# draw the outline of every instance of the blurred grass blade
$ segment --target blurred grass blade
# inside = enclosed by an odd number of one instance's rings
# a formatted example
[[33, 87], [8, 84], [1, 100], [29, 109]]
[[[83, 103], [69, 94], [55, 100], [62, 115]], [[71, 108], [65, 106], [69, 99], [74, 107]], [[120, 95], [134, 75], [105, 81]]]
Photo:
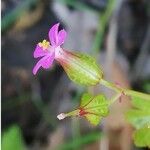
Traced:
[[3, 133], [2, 138], [2, 150], [25, 150], [25, 145], [22, 135], [21, 131], [19, 127], [20, 126], [14, 125], [9, 128], [8, 129], [8, 130]]
[[100, 132], [95, 132], [93, 133], [92, 133], [79, 137], [73, 139], [73, 141], [71, 141], [60, 146], [59, 147], [57, 150], [65, 150], [76, 149], [76, 150], [80, 148], [82, 146], [88, 144], [92, 142], [94, 142], [100, 139], [102, 135], [101, 134]]
[[15, 22], [13, 21], [17, 21], [15, 20], [18, 19], [18, 17], [20, 17], [24, 11], [28, 9], [31, 5], [36, 3], [38, 0], [26, 0], [22, 2], [22, 3], [9, 13], [5, 15], [2, 19], [1, 25], [1, 29], [2, 33], [4, 31]]
[[98, 30], [95, 37], [93, 44], [92, 52], [95, 53], [97, 53], [101, 47], [102, 45], [102, 43], [104, 39], [104, 33], [108, 24], [109, 20], [110, 20], [110, 16], [111, 16], [115, 7], [115, 2], [117, 1], [113, 0], [109, 0], [107, 6], [106, 11], [105, 9], [104, 13], [100, 13], [99, 16], [99, 25]]

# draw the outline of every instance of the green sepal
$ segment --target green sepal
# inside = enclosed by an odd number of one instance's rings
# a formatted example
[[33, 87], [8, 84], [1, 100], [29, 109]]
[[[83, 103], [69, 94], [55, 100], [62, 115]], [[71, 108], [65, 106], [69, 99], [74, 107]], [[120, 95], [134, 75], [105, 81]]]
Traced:
[[66, 51], [66, 53], [64, 55], [63, 59], [58, 60], [64, 69], [70, 79], [71, 80], [76, 83], [88, 86], [90, 85], [94, 85], [98, 84], [103, 77], [103, 73], [102, 70], [96, 62], [95, 59], [88, 55], [82, 53], [76, 52], [70, 52]]

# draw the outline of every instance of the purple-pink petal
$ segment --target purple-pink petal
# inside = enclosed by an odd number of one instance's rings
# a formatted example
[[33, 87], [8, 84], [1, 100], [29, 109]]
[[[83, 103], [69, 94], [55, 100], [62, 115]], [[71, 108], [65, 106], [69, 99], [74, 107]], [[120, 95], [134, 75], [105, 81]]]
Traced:
[[48, 69], [52, 64], [54, 60], [55, 54], [54, 53], [50, 56], [45, 56], [45, 58], [43, 62], [42, 61], [42, 66], [44, 69]]
[[56, 46], [58, 41], [57, 37], [58, 39], [58, 33], [59, 23], [55, 24], [49, 31], [49, 38], [52, 46]]
[[[55, 58], [55, 53], [57, 54], [59, 50], [58, 48], [57, 50], [57, 47], [62, 45], [64, 42], [66, 38], [67, 34], [65, 30], [64, 29], [58, 32], [59, 24], [59, 23], [56, 24], [50, 29], [48, 35], [49, 33], [49, 38], [51, 45], [47, 47], [47, 42], [46, 44], [44, 40], [40, 45], [38, 43], [35, 49], [34, 54], [33, 53], [34, 58], [43, 57], [37, 62], [38, 63], [34, 66], [33, 71], [34, 76], [38, 71], [40, 68], [41, 67], [45, 69], [48, 69], [52, 64]], [[43, 48], [47, 48], [48, 49], [43, 49]]]
[[51, 67], [52, 64], [54, 60], [55, 54], [55, 53], [50, 54], [52, 55], [47, 55], [40, 59], [37, 63], [33, 69], [33, 74], [35, 75], [41, 66], [42, 67], [46, 69], [49, 69], [47, 68]]
[[59, 46], [63, 44], [66, 38], [67, 34], [65, 30], [64, 29], [60, 31], [59, 30], [58, 37], [58, 41], [57, 46]]
[[39, 46], [39, 45], [38, 43], [33, 54], [34, 58], [36, 58], [44, 56], [48, 54], [48, 50], [43, 50], [43, 48]]

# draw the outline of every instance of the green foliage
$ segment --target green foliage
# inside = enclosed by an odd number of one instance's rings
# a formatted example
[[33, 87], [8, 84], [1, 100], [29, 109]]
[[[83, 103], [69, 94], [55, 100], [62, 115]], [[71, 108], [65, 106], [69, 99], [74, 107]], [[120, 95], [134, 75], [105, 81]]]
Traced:
[[83, 146], [92, 142], [99, 140], [101, 137], [101, 133], [99, 132], [91, 132], [93, 133], [89, 133], [80, 137], [77, 137], [72, 140], [69, 141], [61, 145], [56, 149], [59, 150], [67, 150], [76, 149], [76, 150], [81, 148], [81, 146]]
[[25, 150], [25, 146], [21, 132], [20, 128], [16, 125], [12, 125], [14, 126], [11, 126], [8, 130], [3, 133], [2, 140], [2, 150]]
[[25, 11], [30, 8], [33, 4], [36, 4], [37, 0], [25, 0], [21, 2], [22, 3], [10, 12], [5, 15], [2, 19], [1, 29], [3, 33], [3, 31], [4, 31], [11, 26], [14, 22], [15, 21], [19, 18], [17, 17], [20, 17], [24, 12]]
[[100, 122], [101, 118], [107, 116], [109, 112], [108, 105], [108, 103], [105, 96], [101, 94], [94, 97], [87, 93], [83, 95], [81, 99], [81, 102], [80, 107], [86, 112], [88, 113], [86, 114], [85, 115], [86, 119], [92, 124], [94, 125], [98, 125]]
[[144, 91], [148, 93], [150, 93], [150, 81], [146, 81], [143, 86]]
[[79, 108], [73, 111], [66, 113], [61, 113], [61, 114], [57, 116], [60, 120], [70, 116], [82, 116], [86, 118], [92, 125], [98, 125], [100, 122], [102, 117], [106, 117], [108, 115], [109, 111], [108, 106], [109, 108], [108, 102], [105, 96], [101, 94], [100, 94], [96, 96], [92, 96], [91, 94], [87, 93], [86, 93], [82, 96]]
[[88, 93], [84, 93], [81, 98], [80, 107], [82, 107], [86, 105], [89, 101], [92, 97], [93, 99], [93, 96], [92, 95]]
[[150, 108], [149, 110], [150, 106], [150, 101], [137, 98], [138, 97], [133, 97], [132, 102], [132, 104], [134, 108], [130, 109], [126, 114], [126, 117], [129, 122], [137, 129], [134, 134], [133, 139], [134, 137], [134, 142], [136, 146], [144, 147], [149, 146], [150, 148]]
[[139, 109], [148, 111], [150, 107], [150, 101], [139, 99], [141, 98], [136, 97], [132, 99], [132, 102], [133, 106]]
[[135, 131], [133, 136], [134, 138], [135, 145], [139, 147], [145, 147], [146, 146], [150, 148], [150, 127], [148, 126], [146, 127], [144, 127]]
[[[84, 94], [81, 100], [81, 104], [86, 104], [81, 106], [83, 107], [83, 108], [89, 112], [100, 115], [104, 117], [108, 115], [108, 101], [107, 101], [105, 96], [101, 94], [98, 95], [94, 97], [92, 97], [88, 94]], [[90, 97], [88, 100], [87, 97]]]
[[92, 114], [88, 114], [84, 116], [86, 117], [86, 119], [93, 125], [95, 126], [99, 124], [102, 118], [103, 117], [101, 117], [97, 115]]
[[[95, 85], [99, 83], [103, 76], [103, 72], [102, 71], [96, 62], [95, 59], [88, 55], [80, 53], [75, 52], [71, 52], [66, 55], [65, 60], [68, 63], [64, 63], [60, 62], [67, 74], [70, 79], [75, 82], [79, 84], [86, 85]], [[70, 57], [67, 57], [68, 56]]]
[[149, 111], [141, 110], [132, 109], [128, 111], [127, 114], [127, 118], [130, 123], [135, 127], [138, 129], [139, 129], [145, 125], [146, 124], [150, 123], [150, 112]]

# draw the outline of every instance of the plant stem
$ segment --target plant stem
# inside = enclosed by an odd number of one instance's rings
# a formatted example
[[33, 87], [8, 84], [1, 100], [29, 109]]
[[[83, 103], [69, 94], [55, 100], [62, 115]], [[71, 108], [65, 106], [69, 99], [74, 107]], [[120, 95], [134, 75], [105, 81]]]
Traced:
[[112, 104], [121, 97], [122, 93], [118, 93], [112, 98], [111, 99], [108, 104], [111, 105]]
[[73, 116], [77, 116], [75, 115], [79, 114], [79, 110], [77, 109], [68, 113], [65, 113], [66, 117]]
[[117, 92], [118, 93], [123, 92], [123, 89], [119, 87], [118, 87], [114, 84], [110, 82], [103, 79], [101, 79], [100, 84], [104, 85], [104, 86]]
[[110, 82], [103, 79], [102, 79], [100, 83], [106, 87], [116, 91], [118, 93], [123, 93], [128, 96], [131, 96], [140, 98], [146, 100], [150, 100], [150, 94], [147, 94], [140, 92], [132, 90], [126, 89], [119, 87], [118, 87], [114, 84]]
[[127, 94], [125, 95], [136, 97], [142, 98], [140, 99], [150, 100], [150, 94], [146, 94], [141, 92], [136, 91], [127, 89], [125, 93]]

